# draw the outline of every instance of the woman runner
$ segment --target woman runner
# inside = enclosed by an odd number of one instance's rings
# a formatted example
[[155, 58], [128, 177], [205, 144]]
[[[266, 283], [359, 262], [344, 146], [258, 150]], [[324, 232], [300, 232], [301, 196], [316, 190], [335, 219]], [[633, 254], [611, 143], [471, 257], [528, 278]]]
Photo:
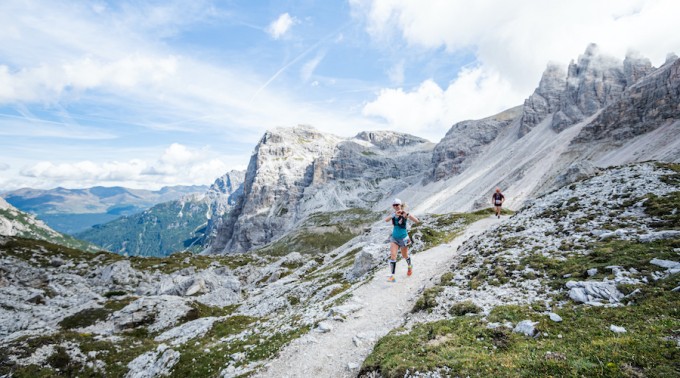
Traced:
[[390, 249], [391, 255], [390, 264], [391, 274], [387, 281], [390, 282], [396, 282], [395, 275], [397, 256], [397, 249], [401, 249], [402, 256], [406, 261], [408, 265], [407, 275], [412, 276], [412, 266], [411, 259], [408, 253], [408, 245], [410, 241], [407, 230], [407, 223], [408, 219], [412, 220], [414, 223], [418, 223], [419, 221], [415, 216], [411, 215], [404, 210], [404, 205], [400, 199], [395, 198], [392, 205], [394, 210], [392, 214], [385, 219], [386, 222], [392, 221], [394, 227], [390, 239]]

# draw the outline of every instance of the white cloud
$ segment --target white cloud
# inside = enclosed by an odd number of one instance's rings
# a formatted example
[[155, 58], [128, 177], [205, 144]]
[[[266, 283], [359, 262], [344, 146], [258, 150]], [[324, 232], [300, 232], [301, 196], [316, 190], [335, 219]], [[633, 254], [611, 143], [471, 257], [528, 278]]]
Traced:
[[442, 137], [441, 130], [450, 128], [453, 120], [476, 119], [486, 117], [506, 109], [507, 100], [517, 103], [522, 100], [522, 95], [514, 92], [509, 84], [497, 73], [486, 71], [480, 67], [462, 70], [457, 77], [445, 90], [431, 80], [427, 80], [411, 91], [405, 91], [401, 89], [382, 89], [376, 99], [364, 106], [363, 115], [381, 117], [397, 129], [406, 131], [429, 139], [436, 142]]
[[[235, 167], [225, 163], [227, 157], [219, 157], [207, 148], [197, 149], [192, 149], [177, 143], [172, 143], [156, 160], [133, 159], [124, 162], [119, 161], [94, 162], [89, 160], [70, 163], [55, 163], [47, 161], [42, 161], [20, 171], [21, 176], [28, 180], [29, 185], [33, 187], [52, 187], [56, 186], [77, 187], [82, 187], [105, 184], [133, 187], [158, 187], [166, 185], [191, 184], [210, 184], [216, 178]], [[16, 187], [17, 185], [6, 181], [5, 186]]]
[[84, 58], [58, 65], [51, 65], [43, 64], [37, 67], [25, 68], [16, 72], [12, 73], [7, 65], [0, 65], [0, 103], [29, 102], [50, 102], [55, 101], [69, 91], [80, 91], [102, 87], [112, 90], [117, 90], [152, 85], [160, 82], [175, 73], [177, 63], [175, 57], [156, 57], [137, 55], [123, 57], [118, 60], [107, 62], [91, 58]]
[[[680, 12], [680, 2], [672, 0], [624, 0], [618, 1], [596, 0], [551, 1], [533, 0], [514, 2], [499, 0], [472, 2], [461, 0], [433, 0], [426, 3], [403, 0], [350, 0], [354, 14], [365, 19], [367, 31], [378, 41], [402, 38], [411, 48], [436, 50], [444, 47], [449, 53], [473, 52], [477, 59], [476, 68], [464, 70], [445, 90], [432, 88], [433, 83], [426, 82], [412, 92], [405, 92], [401, 89], [382, 90], [377, 99], [366, 106], [365, 114], [377, 115], [393, 122], [417, 117], [409, 116], [403, 106], [387, 106], [410, 98], [435, 114], [423, 116], [425, 121], [430, 122], [441, 117], [446, 129], [454, 122], [470, 117], [490, 116], [498, 110], [520, 104], [535, 88], [546, 65], [550, 61], [566, 64], [583, 52], [589, 43], [597, 43], [603, 52], [622, 59], [630, 49], [639, 51], [657, 65], [662, 64], [668, 51], [680, 52], [680, 35], [677, 31], [677, 16]], [[428, 126], [422, 124], [411, 128], [422, 129]], [[470, 86], [473, 78], [477, 84]]]
[[10, 169], [10, 165], [9, 165], [5, 163], [0, 163], [0, 171], [5, 171]]
[[294, 24], [298, 22], [295, 18], [291, 17], [288, 13], [282, 13], [276, 20], [271, 23], [267, 29], [267, 32], [275, 39], [279, 39], [285, 35], [290, 29]]

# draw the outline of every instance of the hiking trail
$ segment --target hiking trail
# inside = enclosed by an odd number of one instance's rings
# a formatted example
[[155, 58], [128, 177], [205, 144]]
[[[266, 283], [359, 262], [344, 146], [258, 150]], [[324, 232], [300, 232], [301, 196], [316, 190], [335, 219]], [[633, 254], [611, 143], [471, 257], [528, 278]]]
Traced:
[[281, 350], [278, 356], [263, 367], [254, 377], [279, 377], [283, 378], [314, 377], [356, 377], [364, 360], [372, 350], [376, 342], [390, 331], [404, 323], [404, 318], [410, 311], [424, 288], [432, 286], [433, 280], [449, 269], [459, 246], [470, 237], [480, 233], [503, 221], [504, 215], [500, 220], [493, 216], [478, 221], [468, 226], [462, 234], [451, 241], [413, 255], [414, 272], [410, 278], [406, 274], [406, 263], [401, 259], [398, 264], [395, 276], [397, 280], [394, 284], [386, 281], [389, 271], [388, 263], [378, 270], [371, 280], [353, 291], [353, 296], [346, 303], [358, 304], [364, 307], [349, 315], [343, 322], [330, 320], [324, 321], [332, 326], [332, 330], [323, 334], [314, 330], [295, 340]]

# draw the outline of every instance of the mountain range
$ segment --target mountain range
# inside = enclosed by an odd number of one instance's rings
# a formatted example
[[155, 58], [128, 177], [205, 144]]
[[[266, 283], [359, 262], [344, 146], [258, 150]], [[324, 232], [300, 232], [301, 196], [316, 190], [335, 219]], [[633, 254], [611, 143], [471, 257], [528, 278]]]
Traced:
[[105, 223], [123, 216], [138, 213], [159, 203], [178, 199], [183, 195], [206, 192], [207, 186], [179, 186], [165, 187], [155, 191], [140, 189], [132, 189], [121, 187], [98, 187], [75, 189], [58, 188], [47, 190], [24, 188], [3, 193], [2, 197], [9, 203], [21, 210], [35, 215], [55, 230], [69, 234], [73, 234], [84, 230], [96, 224]]
[[[487, 118], [456, 123], [439, 143], [391, 131], [370, 131], [345, 139], [305, 126], [268, 130], [257, 144], [245, 173], [231, 173], [216, 181], [207, 194], [163, 204], [125, 224], [107, 243], [119, 254], [80, 251], [11, 231], [0, 237], [0, 375], [173, 377], [304, 376], [418, 377], [463, 376], [662, 376], [680, 375], [680, 303], [680, 59], [671, 55], [661, 67], [652, 67], [647, 59], [631, 53], [623, 61], [603, 55], [594, 44], [566, 67], [549, 64], [537, 88], [523, 104]], [[411, 227], [414, 275], [406, 276], [404, 262], [398, 262], [397, 282], [385, 282], [388, 235], [393, 227], [384, 221], [396, 196], [422, 221]], [[201, 253], [176, 253], [168, 258], [128, 256], [158, 251], [163, 229], [184, 229], [161, 254], [193, 244]], [[509, 210], [499, 220], [489, 211], [491, 194], [497, 186], [503, 190]]]

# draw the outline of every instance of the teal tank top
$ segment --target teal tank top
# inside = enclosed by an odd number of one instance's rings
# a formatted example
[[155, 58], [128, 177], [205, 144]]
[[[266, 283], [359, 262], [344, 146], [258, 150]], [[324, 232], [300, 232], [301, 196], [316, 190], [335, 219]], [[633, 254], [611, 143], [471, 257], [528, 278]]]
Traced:
[[407, 228], [407, 218], [402, 217], [398, 217], [395, 215], [393, 215], [392, 220], [393, 225], [394, 225], [392, 233], [392, 237], [395, 239], [403, 239], [408, 237]]

